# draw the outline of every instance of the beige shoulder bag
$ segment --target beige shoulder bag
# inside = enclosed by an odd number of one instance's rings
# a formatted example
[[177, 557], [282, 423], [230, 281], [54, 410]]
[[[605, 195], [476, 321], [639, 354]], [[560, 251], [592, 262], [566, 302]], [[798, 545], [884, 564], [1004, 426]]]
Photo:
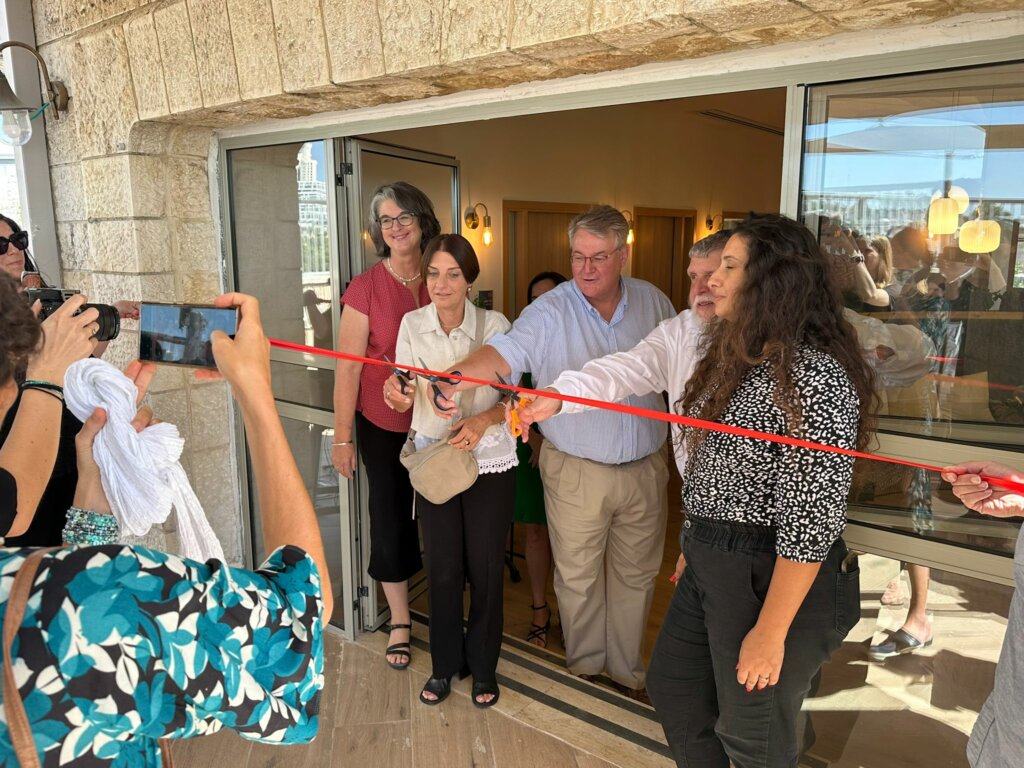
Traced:
[[[13, 673], [11, 650], [14, 638], [22, 622], [33, 583], [43, 558], [60, 547], [53, 547], [34, 550], [24, 561], [16, 575], [8, 597], [2, 631], [3, 660], [2, 691], [6, 720], [17, 759], [22, 768], [39, 768], [39, 760], [30, 724]], [[159, 739], [163, 768], [174, 768], [169, 739]]]
[[[442, 504], [471, 487], [478, 477], [479, 466], [473, 452], [458, 449], [451, 445], [443, 438], [421, 450], [417, 450], [414, 443], [415, 431], [411, 431], [401, 453], [400, 461], [407, 468], [412, 486], [423, 498], [436, 505]], [[483, 346], [485, 310], [476, 307], [477, 333], [471, 345], [469, 355]], [[472, 407], [477, 387], [464, 394], [461, 404], [463, 415]]]

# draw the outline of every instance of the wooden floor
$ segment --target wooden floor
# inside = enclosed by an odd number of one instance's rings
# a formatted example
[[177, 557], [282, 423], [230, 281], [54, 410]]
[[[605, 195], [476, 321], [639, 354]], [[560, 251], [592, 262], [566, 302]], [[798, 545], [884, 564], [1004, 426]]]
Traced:
[[[312, 745], [278, 746], [247, 742], [231, 731], [174, 743], [174, 758], [177, 768], [219, 766], [226, 768], [465, 768], [497, 768], [508, 765], [517, 768], [611, 768], [615, 765], [668, 766], [668, 761], [655, 756], [653, 761], [638, 753], [612, 763], [570, 743], [575, 735], [587, 742], [586, 725], [562, 730], [570, 739], [556, 737], [528, 724], [530, 704], [513, 690], [506, 688], [497, 707], [481, 711], [471, 704], [468, 681], [457, 683], [449, 699], [438, 706], [428, 707], [416, 700], [430, 664], [427, 652], [415, 652], [413, 669], [399, 673], [384, 666], [382, 650], [387, 637], [377, 632], [366, 636], [368, 642], [349, 643], [332, 633], [327, 637], [325, 669], [326, 686], [322, 698], [320, 735]], [[536, 718], [550, 722], [551, 716]]]

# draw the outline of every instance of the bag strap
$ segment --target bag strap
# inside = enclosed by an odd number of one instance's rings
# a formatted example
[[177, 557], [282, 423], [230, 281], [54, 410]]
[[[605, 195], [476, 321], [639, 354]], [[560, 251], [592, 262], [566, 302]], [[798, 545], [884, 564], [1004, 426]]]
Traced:
[[[484, 338], [484, 326], [486, 318], [486, 312], [482, 307], [474, 306], [476, 317], [476, 334], [472, 341], [468, 356], [473, 354], [483, 346]], [[464, 394], [460, 406], [460, 411], [467, 417], [475, 399], [475, 395], [480, 387], [475, 387]]]
[[16, 575], [8, 597], [2, 632], [3, 667], [2, 690], [6, 719], [12, 742], [20, 765], [24, 768], [38, 768], [39, 762], [31, 727], [13, 673], [11, 651], [14, 638], [22, 622], [33, 583], [43, 558], [60, 547], [51, 547], [36, 550], [26, 557]]
[[[7, 599], [2, 631], [2, 696], [8, 728], [18, 761], [22, 768], [39, 768], [40, 765], [34, 739], [21, 696], [14, 678], [11, 652], [14, 639], [23, 619], [35, 577], [44, 557], [62, 547], [39, 548], [27, 556], [18, 570]], [[159, 742], [163, 768], [174, 768], [170, 739], [162, 738]]]

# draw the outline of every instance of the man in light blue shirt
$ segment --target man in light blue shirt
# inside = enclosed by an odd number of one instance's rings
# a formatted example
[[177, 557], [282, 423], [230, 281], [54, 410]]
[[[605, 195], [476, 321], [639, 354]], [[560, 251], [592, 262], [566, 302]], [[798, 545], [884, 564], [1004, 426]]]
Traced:
[[[555, 567], [555, 585], [570, 672], [588, 677], [606, 672], [623, 692], [645, 700], [642, 644], [656, 576], [662, 561], [667, 513], [666, 425], [660, 422], [598, 410], [552, 417], [544, 426], [545, 443], [539, 458]], [[531, 371], [536, 388], [548, 386], [562, 371], [577, 370], [592, 359], [633, 348], [662, 321], [677, 314], [666, 296], [652, 284], [620, 275], [630, 253], [626, 241], [628, 225], [621, 212], [609, 206], [598, 206], [575, 218], [569, 228], [573, 279], [544, 294], [524, 310], [508, 333], [493, 337], [476, 353], [452, 367], [469, 377], [487, 379], [517, 371]], [[663, 398], [655, 394], [626, 397], [627, 404], [664, 411]]]

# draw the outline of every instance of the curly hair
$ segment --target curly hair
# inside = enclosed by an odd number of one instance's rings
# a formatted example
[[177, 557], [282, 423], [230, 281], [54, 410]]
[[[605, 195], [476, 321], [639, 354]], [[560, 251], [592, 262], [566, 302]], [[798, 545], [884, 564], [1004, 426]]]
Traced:
[[18, 289], [18, 282], [6, 274], [0, 272], [0, 328], [4, 329], [0, 337], [0, 386], [6, 386], [16, 374], [24, 369], [30, 356], [39, 348], [42, 337], [41, 325]]
[[[678, 412], [713, 421], [720, 418], [747, 371], [768, 360], [777, 383], [775, 401], [787, 417], [789, 435], [799, 437], [802, 431], [799, 398], [792, 380], [792, 366], [798, 345], [806, 345], [831, 355], [847, 373], [860, 401], [857, 447], [862, 450], [870, 441], [877, 401], [873, 372], [861, 354], [853, 328], [842, 316], [842, 303], [827, 262], [811, 232], [796, 221], [777, 214], [750, 214], [732, 233], [743, 240], [748, 254], [742, 287], [736, 297], [734, 320], [718, 319], [711, 324], [705, 342], [705, 354], [675, 406]], [[691, 429], [687, 431], [687, 451], [693, 456], [706, 431]]]

